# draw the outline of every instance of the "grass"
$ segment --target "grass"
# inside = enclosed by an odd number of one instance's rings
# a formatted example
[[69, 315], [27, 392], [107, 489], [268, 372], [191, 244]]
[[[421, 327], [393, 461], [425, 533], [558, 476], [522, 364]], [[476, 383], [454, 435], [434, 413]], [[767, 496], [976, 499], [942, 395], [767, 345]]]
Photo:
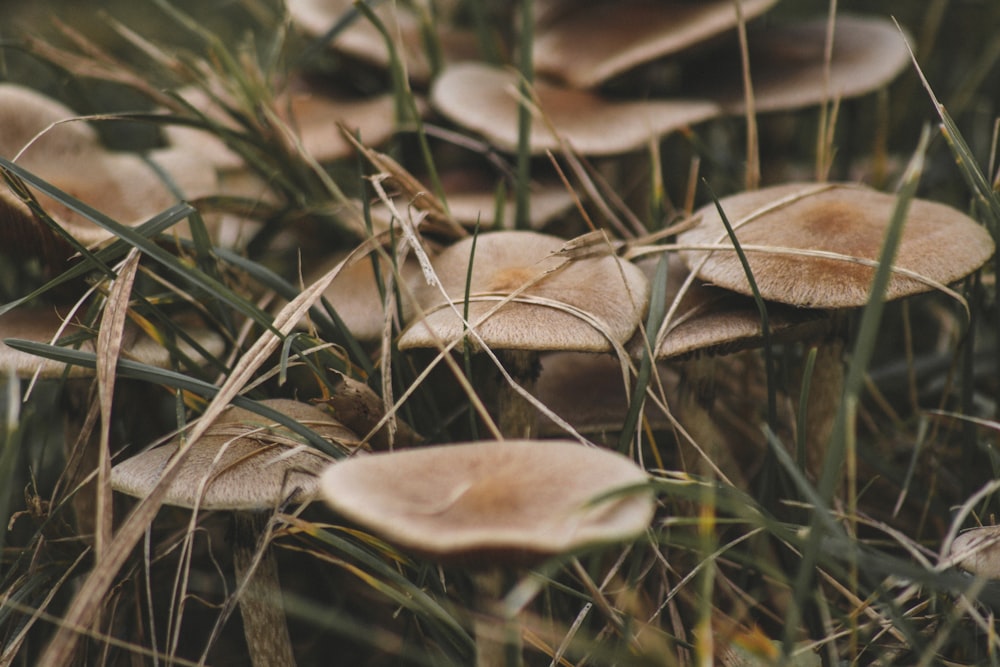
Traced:
[[[1000, 218], [996, 155], [1000, 74], [991, 33], [1000, 9], [933, 0], [924, 7], [839, 1], [838, 12], [892, 12], [915, 33], [917, 66], [881, 94], [841, 102], [834, 115], [812, 109], [760, 117], [754, 130], [741, 119], [713, 121], [662, 141], [653, 151], [593, 162], [574, 156], [506, 156], [454, 148], [435, 123], [418, 115], [420, 86], [408, 82], [397, 57], [389, 73], [330, 55], [287, 27], [279, 4], [268, 0], [218, 4], [157, 0], [136, 14], [133, 3], [107, 3], [105, 16], [88, 9], [53, 27], [31, 9], [0, 8], [1, 72], [105, 118], [95, 123], [106, 143], [120, 149], [149, 150], [167, 121], [202, 127], [224, 140], [270, 188], [267, 201], [225, 192], [168, 208], [129, 228], [5, 158], [0, 167], [14, 188], [27, 184], [117, 235], [113, 242], [57, 268], [18, 255], [0, 257], [1, 311], [77, 299], [94, 315], [120, 298], [130, 319], [175, 352], [170, 370], [121, 361], [110, 415], [96, 421], [117, 457], [151, 443], [202, 414], [211, 417], [232, 401], [253, 409], [257, 399], [281, 395], [323, 400], [338, 391], [340, 372], [367, 382], [390, 406], [381, 422], [403, 419], [430, 442], [486, 439], [496, 369], [487, 355], [438, 355], [431, 370], [426, 357], [394, 348], [406, 286], [398, 271], [399, 249], [431, 254], [458, 233], [432, 216], [447, 210], [443, 168], [472, 161], [503, 164], [491, 192], [513, 191], [521, 226], [530, 203], [522, 183], [556, 164], [593, 199], [557, 221], [554, 231], [571, 239], [617, 215], [630, 221], [608, 232], [625, 240], [674, 222], [660, 212], [683, 211], [692, 191], [699, 206], [743, 187], [748, 132], [759, 137], [762, 180], [829, 167], [832, 179], [847, 179], [860, 166], [899, 197], [895, 233], [913, 196], [944, 201], [969, 212], [996, 237]], [[1000, 421], [996, 261], [956, 288], [964, 302], [940, 292], [890, 304], [879, 297], [888, 271], [878, 274], [868, 306], [851, 317], [846, 380], [823, 477], [811, 480], [786, 447], [811, 416], [795, 410], [798, 394], [813, 390], [810, 349], [793, 344], [714, 359], [714, 414], [735, 433], [728, 441], [757, 479], [771, 480], [764, 494], [683, 471], [672, 432], [654, 429], [644, 415], [652, 398], [672, 402], [646, 353], [628, 370], [625, 428], [609, 442], [647, 467], [660, 506], [653, 526], [634, 542], [556, 557], [531, 571], [507, 571], [501, 612], [520, 623], [527, 664], [593, 665], [707, 664], [732, 652], [753, 656], [747, 664], [998, 664], [1000, 651], [994, 619], [1000, 600], [997, 585], [950, 567], [941, 550], [959, 529], [995, 521]], [[0, 537], [0, 664], [244, 664], [247, 660], [237, 614], [214, 637], [209, 633], [234, 591], [224, 520], [159, 506], [165, 485], [142, 503], [114, 498], [114, 532], [106, 544], [78, 533], [64, 473], [65, 380], [6, 380], [0, 395]], [[316, 505], [275, 509], [274, 537], [292, 638], [301, 663], [448, 665], [471, 664], [476, 604], [469, 572], [411, 556]], [[296, 142], [275, 101], [273, 84], [304, 63], [361, 92], [394, 91], [402, 131], [378, 153], [320, 165]], [[381, 291], [387, 327], [381, 341], [355, 341], [322, 293], [342, 267], [307, 285], [299, 277], [328, 253], [360, 249], [383, 253], [396, 274]], [[363, 231], [337, 212], [352, 199], [387, 200], [408, 172], [427, 174], [431, 202], [418, 211], [395, 199], [403, 224], [381, 232], [371, 206], [359, 207]], [[192, 312], [227, 340], [227, 352], [204, 369], [182, 360], [177, 342], [192, 340], [175, 316]], [[207, 226], [223, 212], [249, 218], [247, 242], [239, 249], [215, 247]], [[187, 84], [213, 90], [225, 104], [225, 121], [193, 110], [170, 92]], [[464, 18], [486, 42], [483, 59], [505, 58], [491, 25], [519, 25], [512, 15], [487, 20], [472, 9]], [[673, 255], [665, 252], [652, 282], [653, 304], [643, 326], [652, 340], [665, 315], [660, 299]], [[100, 355], [69, 347], [11, 342], [12, 346], [79, 365], [95, 365]], [[829, 5], [819, 0], [778, 6], [785, 15], [823, 15]], [[184, 219], [203, 232], [181, 241], [171, 231]], [[289, 422], [308, 443], [330, 449], [304, 426]], [[135, 396], [151, 410], [141, 421], [127, 407]], [[139, 256], [131, 288], [117, 295], [129, 277], [128, 256]], [[888, 237], [882, 257], [892, 258], [894, 237]], [[295, 328], [308, 312], [312, 329]], [[441, 10], [424, 18], [444, 22]]]

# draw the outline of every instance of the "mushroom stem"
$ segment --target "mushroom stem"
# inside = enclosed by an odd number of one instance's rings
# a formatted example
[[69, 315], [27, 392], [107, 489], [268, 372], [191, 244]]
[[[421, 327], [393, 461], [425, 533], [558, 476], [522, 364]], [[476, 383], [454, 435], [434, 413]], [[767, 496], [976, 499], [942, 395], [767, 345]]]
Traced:
[[267, 530], [267, 515], [259, 512], [235, 512], [233, 559], [234, 569], [238, 582], [246, 580], [245, 587], [239, 598], [239, 605], [252, 666], [257, 667], [294, 667], [295, 662], [283, 607], [277, 566], [268, 544], [255, 564], [258, 540]]
[[806, 448], [805, 457], [806, 471], [812, 479], [817, 481], [821, 478], [837, 412], [841, 404], [844, 385], [844, 338], [840, 334], [829, 340], [816, 345], [817, 352], [809, 385], [809, 395], [805, 397], [806, 405], [805, 431], [803, 439]]
[[503, 572], [501, 568], [496, 567], [471, 574], [475, 592], [477, 612], [474, 619], [474, 636], [476, 648], [476, 667], [520, 667], [523, 663], [520, 629], [515, 620], [503, 613], [498, 603], [503, 594]]
[[[530, 438], [537, 422], [537, 412], [532, 404], [503, 378], [501, 378], [497, 398], [497, 417], [499, 430], [505, 437], [516, 438]], [[535, 389], [540, 369], [539, 352], [527, 350], [503, 350], [496, 353], [505, 370], [520, 387], [535, 396]]]
[[678, 438], [678, 450], [688, 470], [707, 477], [720, 478], [731, 483], [738, 488], [746, 489], [746, 479], [743, 471], [735, 460], [725, 437], [713, 420], [711, 413], [711, 406], [714, 400], [714, 380], [715, 360], [711, 357], [701, 357], [681, 363], [680, 369], [683, 377], [678, 395], [679, 403], [676, 411], [678, 419], [690, 437], [694, 444], [681, 434]]

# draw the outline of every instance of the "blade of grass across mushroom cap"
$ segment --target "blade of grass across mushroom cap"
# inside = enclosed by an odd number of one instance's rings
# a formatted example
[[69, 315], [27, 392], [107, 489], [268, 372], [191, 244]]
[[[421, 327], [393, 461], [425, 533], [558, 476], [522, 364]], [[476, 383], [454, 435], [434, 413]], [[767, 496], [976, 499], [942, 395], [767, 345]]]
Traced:
[[[905, 42], [906, 36], [888, 19], [839, 15], [836, 21], [828, 81], [825, 74], [826, 20], [821, 19], [784, 24], [768, 22], [751, 31], [748, 37], [755, 112], [791, 110], [835, 100], [863, 95], [887, 85], [909, 65], [910, 57]], [[685, 88], [685, 93], [718, 101], [729, 114], [745, 114], [745, 101], [739, 53], [734, 49], [723, 49], [708, 63], [696, 61], [690, 87]], [[712, 71], [712, 76], [705, 76], [706, 70]]]
[[[722, 112], [716, 103], [702, 99], [642, 100], [610, 100], [589, 92], [561, 87], [538, 80], [533, 89], [540, 112], [544, 118], [532, 123], [530, 150], [533, 154], [560, 150], [559, 141], [549, 128], [549, 123], [573, 149], [584, 155], [614, 155], [639, 148], [652, 139], [717, 116]], [[512, 152], [517, 151], [519, 98], [517, 92], [517, 76], [515, 72], [468, 61], [447, 67], [435, 81], [431, 91], [431, 103], [441, 113], [457, 124], [479, 133], [500, 150]]]
[[[284, 501], [303, 502], [315, 496], [318, 473], [332, 461], [325, 454], [303, 443], [301, 437], [243, 408], [231, 407], [216, 420], [205, 434], [195, 442], [168, 491], [164, 503], [180, 507], [222, 510], [263, 510], [275, 508]], [[115, 466], [112, 471], [111, 486], [117, 491], [140, 498], [145, 497], [159, 481], [160, 473], [179, 446], [179, 439], [169, 444], [148, 450]], [[304, 424], [330, 442], [343, 446], [359, 441], [356, 435], [324, 411], [308, 404], [286, 399], [266, 399], [263, 403]]]
[[[762, 298], [794, 305], [828, 309], [859, 307], [865, 305], [875, 269], [871, 264], [878, 259], [896, 197], [859, 185], [794, 183], [724, 197], [719, 202], [731, 222], [746, 254]], [[981, 267], [994, 252], [994, 243], [988, 232], [968, 216], [949, 206], [925, 200], [912, 201], [896, 259], [896, 267], [923, 279], [895, 272], [885, 294], [889, 300], [927, 291], [959, 279]], [[702, 265], [707, 250], [683, 250], [680, 255], [701, 279], [743, 294], [751, 294], [744, 270], [734, 252], [714, 203], [695, 213], [703, 219], [698, 226], [678, 236], [680, 245], [721, 245], [729, 249], [712, 251]], [[759, 250], [763, 247], [819, 251], [868, 261], [868, 265], [844, 259]]]
[[[478, 235], [470, 276], [469, 266], [472, 237], [451, 245], [431, 261], [441, 285], [454, 307], [449, 306], [437, 285], [420, 284], [414, 294], [426, 316], [412, 323], [399, 340], [399, 348], [434, 347], [437, 339], [448, 342], [462, 338], [468, 333], [456, 310], [461, 314], [468, 279], [470, 299], [467, 318], [486, 345], [499, 350], [554, 350], [607, 351], [612, 349], [611, 341], [623, 343], [637, 327], [648, 302], [648, 283], [639, 269], [608, 252], [572, 260], [560, 254], [567, 241], [558, 237], [531, 232], [501, 231]], [[550, 303], [505, 303], [484, 321], [479, 321], [498, 306], [499, 301], [515, 292], [519, 297], [541, 299]], [[559, 310], [560, 305], [573, 309], [576, 313]]]
[[343, 461], [329, 467], [321, 479], [321, 496], [335, 511], [397, 545], [435, 559], [489, 566], [500, 563], [527, 564], [596, 544], [632, 540], [644, 531], [653, 517], [654, 503], [651, 492], [639, 491], [609, 495], [617, 489], [644, 483], [648, 475], [630, 460], [613, 452], [566, 441], [509, 440], [416, 448]]
[[[644, 62], [680, 51], [737, 25], [737, 14], [733, 0], [703, 0], [696, 2], [650, 0], [604, 1], [575, 4], [555, 20], [538, 27], [534, 43], [534, 61], [537, 71], [561, 80], [574, 87], [589, 88]], [[744, 19], [748, 20], [763, 13], [775, 4], [778, 0], [741, 0], [741, 8]]]

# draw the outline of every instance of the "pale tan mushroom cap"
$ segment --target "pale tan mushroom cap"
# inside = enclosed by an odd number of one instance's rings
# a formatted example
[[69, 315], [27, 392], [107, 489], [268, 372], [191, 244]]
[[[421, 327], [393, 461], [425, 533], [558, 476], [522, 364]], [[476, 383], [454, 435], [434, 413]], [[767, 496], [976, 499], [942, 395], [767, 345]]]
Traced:
[[[164, 499], [164, 504], [209, 510], [261, 510], [274, 508], [285, 501], [304, 502], [314, 497], [317, 489], [317, 476], [332, 460], [323, 453], [304, 443], [300, 436], [266, 418], [245, 409], [231, 407], [211, 425], [206, 433], [194, 443]], [[178, 449], [178, 441], [148, 450], [113, 467], [111, 478], [112, 489], [140, 498], [147, 496], [158, 482], [165, 466]], [[302, 423], [330, 442], [338, 444], [357, 442], [356, 435], [319, 408], [301, 402], [284, 399], [268, 399], [260, 402]]]
[[56, 156], [65, 159], [90, 151], [92, 146], [99, 141], [97, 133], [91, 125], [82, 120], [69, 120], [80, 116], [73, 110], [35, 90], [17, 84], [0, 83], [0, 154], [11, 160], [31, 142], [31, 146], [18, 162], [31, 171], [37, 167], [31, 155]]
[[[560, 146], [548, 123], [578, 152], [585, 155], [609, 155], [627, 152], [677, 130], [718, 116], [722, 110], [712, 101], [693, 99], [621, 101], [603, 98], [590, 92], [560, 87], [538, 79], [533, 86], [541, 116], [536, 115], [532, 123], [530, 149], [533, 154], [560, 150]], [[473, 62], [466, 62], [447, 67], [435, 81], [431, 91], [431, 104], [442, 114], [455, 123], [480, 134], [499, 149], [512, 152], [517, 150], [519, 101], [516, 72]]]
[[[181, 151], [160, 151], [152, 158], [163, 174], [136, 154], [105, 150], [95, 132], [85, 124], [75, 121], [57, 125], [21, 153], [18, 164], [63, 191], [126, 226], [136, 226], [178, 202], [178, 197], [164, 181], [171, 180], [183, 198], [191, 199], [210, 193], [217, 183], [214, 170], [195, 154]], [[0, 135], [0, 154], [11, 159], [20, 152], [25, 141], [52, 122], [77, 117], [74, 112], [45, 97], [17, 86], [4, 86], [0, 91], [0, 106], [9, 105], [0, 112], [0, 118], [20, 114], [35, 119], [26, 125], [5, 127]], [[43, 209], [84, 246], [93, 246], [112, 239], [113, 234], [48, 196], [35, 192]], [[23, 225], [25, 248], [32, 248], [28, 233], [50, 234], [46, 231], [28, 232], [35, 228], [31, 211], [5, 186], [0, 189], [6, 226]], [[190, 234], [185, 221], [173, 227], [182, 237]]]
[[[502, 231], [479, 234], [471, 277], [468, 319], [487, 345], [495, 349], [605, 351], [612, 349], [609, 339], [619, 343], [628, 339], [642, 318], [648, 301], [648, 282], [637, 267], [608, 253], [575, 260], [567, 264], [559, 253], [566, 241], [560, 238], [528, 231]], [[428, 285], [422, 280], [415, 290], [416, 300], [427, 317], [412, 323], [399, 340], [400, 349], [435, 346], [435, 336], [447, 342], [461, 338], [466, 332], [458, 315], [447, 303], [436, 285]], [[462, 312], [472, 240], [471, 236], [452, 245], [431, 261], [447, 297]], [[502, 298], [543, 275], [541, 279], [518, 296], [527, 298], [546, 299], [555, 304], [508, 302], [482, 323], [481, 318], [498, 304]], [[584, 317], [559, 309], [560, 304], [582, 313]], [[475, 301], [476, 296], [489, 300]]]
[[1000, 579], [1000, 526], [986, 526], [971, 529], [960, 534], [953, 541], [949, 555], [959, 567], [976, 575], [992, 579]]
[[[849, 257], [878, 260], [897, 197], [859, 185], [845, 184], [822, 185], [798, 183], [781, 185], [725, 197], [720, 202], [746, 253], [762, 298], [798, 306], [821, 308], [846, 308], [866, 305], [875, 268], [844, 260], [748, 250], [747, 245], [826, 251]], [[964, 213], [940, 203], [916, 199], [912, 200], [894, 265], [941, 284], [954, 282], [981, 267], [994, 253], [994, 242], [987, 231]], [[695, 213], [703, 218], [699, 226], [678, 236], [681, 245], [720, 244], [731, 249], [714, 251], [701, 268], [697, 268], [706, 251], [682, 251], [682, 258], [705, 281], [750, 296], [748, 282], [713, 203]], [[894, 272], [885, 295], [889, 300], [934, 289], [926, 283]]]
[[[672, 317], [667, 323], [667, 333], [657, 347], [655, 354], [656, 359], [681, 359], [700, 354], [726, 354], [762, 346], [763, 342], [760, 313], [752, 297], [707, 285], [696, 278], [683, 295]], [[832, 327], [828, 311], [795, 307], [771, 302], [767, 307], [769, 330], [773, 344], [820, 334]], [[689, 273], [687, 268], [679, 259], [671, 258], [666, 289], [666, 309], [670, 309]], [[636, 261], [650, 279], [654, 275], [657, 257]], [[634, 357], [642, 357], [644, 341], [635, 340], [630, 350]]]
[[[537, 71], [561, 80], [576, 88], [591, 88], [614, 76], [642, 63], [683, 50], [737, 25], [737, 13], [732, 0], [701, 0], [697, 2], [665, 2], [661, 0], [629, 0], [580, 3], [547, 25], [538, 26], [534, 44], [534, 63]], [[778, 0], [742, 0], [742, 15], [748, 21], [773, 6]]]
[[[785, 24], [768, 24], [750, 33], [748, 41], [755, 110], [761, 112], [797, 109], [830, 101], [864, 95], [887, 85], [912, 62], [906, 46], [908, 35], [888, 19], [843, 15], [839, 15], [836, 22], [828, 82], [824, 74], [824, 57], [827, 25], [825, 19], [812, 20]], [[745, 104], [739, 58], [731, 58], [724, 65], [725, 69], [700, 77], [691, 93], [718, 101], [729, 114], [744, 114]]]
[[343, 461], [329, 467], [321, 479], [321, 496], [336, 512], [401, 547], [445, 561], [476, 560], [527, 563], [596, 544], [631, 540], [641, 534], [651, 522], [655, 505], [651, 492], [629, 493], [591, 504], [597, 497], [620, 488], [645, 483], [648, 475], [630, 460], [613, 452], [566, 441], [509, 440], [414, 448]]
[[[58, 332], [63, 320], [57, 311], [50, 307], [19, 308], [0, 315], [0, 339], [19, 339], [50, 344]], [[39, 377], [46, 379], [62, 377], [65, 373], [68, 377], [92, 377], [97, 372], [93, 369], [74, 365], [67, 367], [64, 363], [15, 350], [0, 342], [0, 372], [23, 378], [33, 377], [37, 371]], [[164, 347], [131, 325], [126, 328], [123, 340], [122, 357], [165, 369], [171, 366], [170, 352]], [[209, 354], [217, 357], [223, 353], [225, 344], [221, 336], [206, 329], [191, 327], [186, 330]], [[178, 341], [178, 350], [193, 360], [199, 360], [199, 355], [188, 344]], [[71, 324], [63, 332], [64, 337], [80, 332], [79, 326]], [[94, 351], [95, 338], [85, 342], [79, 349], [90, 352]]]

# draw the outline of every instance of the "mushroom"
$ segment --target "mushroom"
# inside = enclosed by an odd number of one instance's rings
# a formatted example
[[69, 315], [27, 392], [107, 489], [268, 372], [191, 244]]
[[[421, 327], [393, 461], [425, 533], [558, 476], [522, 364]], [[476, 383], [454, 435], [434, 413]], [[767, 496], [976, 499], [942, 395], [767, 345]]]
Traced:
[[[828, 25], [826, 19], [789, 22], [767, 22], [750, 30], [748, 38], [755, 111], [759, 113], [798, 109], [840, 99], [860, 96], [886, 86], [912, 62], [906, 44], [906, 33], [888, 19], [839, 14], [834, 25], [834, 37], [828, 71], [825, 58]], [[732, 49], [719, 49], [705, 60], [696, 60], [688, 65], [692, 73], [690, 85], [684, 88], [685, 94], [699, 96], [718, 102], [727, 114], [742, 115], [746, 111], [740, 60], [734, 45]]]
[[[744, 250], [762, 299], [797, 306], [835, 311], [865, 306], [896, 198], [861, 185], [791, 183], [725, 197], [718, 200]], [[981, 267], [994, 253], [994, 243], [989, 233], [967, 215], [940, 203], [917, 199], [910, 203], [885, 298], [891, 300], [925, 292], [960, 279]], [[678, 236], [682, 258], [701, 280], [748, 296], [752, 293], [742, 266], [734, 251], [714, 203], [695, 213], [702, 222]], [[811, 384], [816, 388], [809, 396], [809, 432], [804, 437], [811, 451], [824, 452], [842, 389], [842, 338], [837, 338], [834, 343], [820, 348], [815, 369], [825, 380]]]
[[[453, 345], [467, 336], [474, 351], [484, 345], [499, 352], [500, 362], [514, 380], [530, 393], [536, 377], [539, 351], [568, 351], [609, 352], [626, 341], [639, 324], [648, 300], [648, 283], [637, 268], [612, 254], [605, 241], [597, 241], [588, 256], [586, 249], [576, 256], [571, 244], [558, 237], [525, 231], [501, 231], [481, 234], [452, 244], [431, 261], [438, 283], [419, 285], [414, 291], [421, 315], [410, 324], [399, 339], [399, 349], [434, 348], [440, 344]], [[531, 430], [536, 416], [514, 389], [502, 382], [499, 398], [499, 428], [506, 436], [525, 437]], [[467, 321], [475, 333], [471, 336], [462, 317], [467, 280], [469, 297]], [[475, 242], [475, 257], [470, 255]]]
[[[763, 346], [764, 341], [759, 310], [751, 297], [690, 280], [688, 268], [681, 261], [670, 261], [665, 291], [666, 311], [669, 316], [655, 335], [653, 358], [659, 362], [670, 362], [681, 374], [677, 396], [676, 414], [679, 422], [700, 450], [694, 453], [691, 441], [682, 434], [677, 443], [683, 460], [700, 462], [703, 455], [736, 486], [745, 487], [746, 469], [730, 449], [732, 438], [726, 436], [717, 415], [710, 414], [715, 401], [716, 357]], [[782, 343], [822, 335], [831, 327], [831, 319], [826, 311], [771, 303], [767, 309], [771, 343]], [[656, 257], [643, 257], [635, 262], [652, 280], [656, 264]], [[640, 358], [645, 353], [646, 341], [636, 336], [630, 348], [633, 357]]]
[[982, 577], [992, 579], [1000, 579], [1000, 526], [983, 526], [968, 530], [958, 535], [952, 543], [949, 553], [949, 560], [965, 570]]
[[[551, 20], [541, 23], [536, 31], [533, 60], [538, 72], [560, 80], [575, 88], [592, 88], [612, 77], [645, 62], [681, 51], [737, 26], [738, 15], [733, 0], [703, 0], [699, 2], [664, 2], [660, 0], [636, 0], [618, 1], [600, 0], [573, 5]], [[761, 14], [776, 4], [777, 0], [740, 0], [740, 11], [746, 20]]]
[[[743, 247], [762, 298], [801, 307], [833, 309], [861, 307], [867, 303], [876, 263], [897, 198], [862, 185], [841, 183], [825, 184], [791, 183], [728, 196], [718, 200]], [[948, 205], [915, 198], [911, 203], [885, 298], [891, 300], [919, 293], [959, 280], [978, 269], [994, 254], [994, 243], [988, 232], [971, 218]], [[695, 213], [701, 223], [677, 237], [682, 246], [721, 246], [712, 250], [698, 248], [680, 251], [682, 259], [705, 281], [745, 295], [752, 295], [747, 279], [729, 239], [714, 203]], [[814, 250], [826, 255], [809, 255]]]
[[[418, 12], [429, 10], [423, 3], [416, 3], [416, 7], [393, 4], [373, 5], [371, 9], [384, 24], [405, 67], [408, 77], [416, 83], [426, 83], [432, 75], [432, 61], [427, 52], [426, 30], [434, 29], [445, 62], [456, 61], [476, 57], [477, 43], [474, 33], [450, 27], [440, 28], [440, 22], [425, 22]], [[359, 15], [351, 19], [351, 23], [334, 35], [329, 47], [336, 52], [362, 62], [384, 69], [390, 66], [390, 52], [382, 33], [366, 18]], [[349, 17], [353, 6], [350, 0], [287, 0], [286, 6], [293, 24], [306, 36], [318, 39], [326, 36], [329, 30]]]
[[[172, 482], [164, 500], [165, 504], [197, 510], [216, 510], [232, 512], [234, 523], [233, 561], [237, 582], [247, 582], [239, 601], [247, 644], [254, 667], [293, 666], [294, 658], [281, 603], [277, 567], [267, 545], [267, 514], [286, 502], [302, 503], [311, 499], [317, 491], [317, 475], [332, 461], [327, 455], [302, 443], [300, 438], [286, 428], [243, 408], [230, 407], [211, 426], [200, 439], [190, 444], [190, 450]], [[117, 464], [112, 470], [111, 483], [113, 490], [139, 498], [147, 496], [159, 482], [161, 471], [182, 445], [181, 438], [152, 449]], [[307, 426], [328, 441], [342, 447], [357, 441], [357, 436], [319, 408], [288, 399], [269, 399], [260, 402]], [[255, 570], [251, 570], [259, 542], [263, 543], [263, 551]]]
[[[96, 369], [73, 365], [34, 355], [11, 347], [5, 342], [0, 342], [0, 368], [5, 374], [24, 379], [65, 380], [65, 395], [67, 399], [64, 452], [67, 460], [66, 488], [74, 489], [98, 467], [100, 458], [99, 440], [92, 428], [86, 432], [92, 380], [96, 374]], [[76, 321], [65, 322], [66, 316], [54, 307], [21, 307], [0, 315], [0, 340], [14, 339], [38, 343], [67, 345], [76, 337], [74, 344], [80, 349], [94, 351], [96, 338], [89, 328]], [[127, 324], [122, 337], [121, 354], [125, 358], [159, 368], [172, 368], [174, 360], [169, 349], [142, 332], [135, 325]], [[177, 340], [177, 352], [196, 363], [207, 363], [201, 352], [215, 358], [224, 352], [225, 344], [220, 335], [194, 323], [184, 329], [200, 350], [182, 340]], [[96, 515], [97, 480], [85, 484], [74, 494], [72, 502], [78, 530], [83, 536], [93, 532]]]
[[[629, 459], [612, 452], [567, 441], [506, 440], [502, 442], [468, 443], [401, 450], [344, 461], [328, 468], [320, 480], [322, 497], [337, 513], [402, 548], [443, 563], [456, 563], [479, 571], [474, 577], [480, 599], [478, 607], [489, 612], [501, 594], [499, 582], [504, 566], [530, 566], [551, 557], [573, 553], [598, 545], [631, 540], [642, 534], [652, 519], [655, 499], [647, 490], [616, 494], [615, 490], [641, 485], [648, 479], [646, 473]], [[476, 620], [477, 665], [503, 665], [504, 647], [493, 640], [497, 633], [490, 622]]]
[[[591, 92], [562, 87], [540, 79], [535, 81], [533, 90], [538, 112], [544, 119], [532, 123], [530, 149], [532, 154], [561, 150], [560, 138], [578, 153], [592, 156], [620, 154], [640, 148], [650, 141], [685, 127], [717, 117], [721, 111], [715, 102], [697, 98], [683, 99], [615, 100]], [[454, 123], [484, 136], [491, 144], [504, 151], [516, 152], [518, 144], [518, 110], [520, 106], [516, 73], [479, 63], [467, 62], [448, 66], [434, 81], [431, 91], [431, 105]]]
[[[217, 184], [213, 170], [194, 154], [174, 152], [153, 157], [163, 174], [138, 155], [106, 150], [99, 142], [96, 133], [82, 122], [72, 121], [78, 116], [73, 111], [39, 93], [14, 84], [0, 84], [0, 115], [18, 118], [0, 136], [0, 154], [65, 192], [122, 224], [132, 226], [138, 225], [177, 202], [175, 191], [165, 183], [165, 175], [184, 196], [194, 198], [211, 192]], [[48, 266], [64, 262], [74, 251], [70, 244], [46, 227], [23, 201], [8, 188], [0, 188], [0, 216], [4, 221], [0, 238], [4, 253], [41, 256]], [[113, 239], [114, 234], [67, 207], [59, 201], [28, 187], [43, 209], [83, 246], [92, 247]], [[186, 234], [183, 222], [178, 233]]]

